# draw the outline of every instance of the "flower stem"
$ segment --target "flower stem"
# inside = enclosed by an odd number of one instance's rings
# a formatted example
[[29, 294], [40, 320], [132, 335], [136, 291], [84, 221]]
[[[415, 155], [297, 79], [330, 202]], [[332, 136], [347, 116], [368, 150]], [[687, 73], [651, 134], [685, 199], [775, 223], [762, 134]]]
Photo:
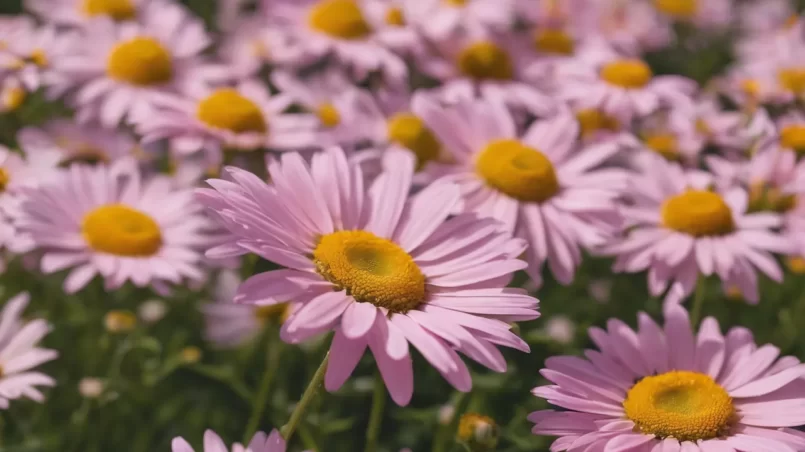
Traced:
[[693, 328], [696, 329], [701, 319], [702, 309], [704, 303], [706, 288], [706, 277], [700, 276], [697, 281], [690, 317]]
[[257, 430], [266, 406], [270, 388], [276, 375], [280, 360], [281, 349], [279, 344], [270, 339], [267, 344], [267, 349], [266, 366], [260, 384], [255, 402], [252, 407], [252, 411], [248, 421], [243, 443], [247, 445]]
[[301, 398], [291, 415], [290, 419], [286, 425], [282, 427], [281, 434], [284, 439], [289, 442], [307, 407], [317, 393], [324, 379], [329, 360], [329, 351], [325, 356], [316, 372], [312, 378]]
[[374, 388], [372, 405], [370, 415], [370, 419], [366, 434], [366, 441], [365, 452], [375, 452], [379, 435], [381, 428], [382, 421], [386, 400], [386, 393], [384, 383], [382, 377], [377, 373], [374, 379]]

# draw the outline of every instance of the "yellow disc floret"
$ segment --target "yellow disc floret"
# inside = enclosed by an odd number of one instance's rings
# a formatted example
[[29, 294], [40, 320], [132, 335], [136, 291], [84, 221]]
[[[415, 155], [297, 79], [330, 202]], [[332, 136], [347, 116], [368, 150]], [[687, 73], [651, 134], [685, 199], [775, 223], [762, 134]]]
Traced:
[[538, 51], [551, 54], [564, 55], [572, 55], [575, 47], [573, 38], [567, 33], [561, 29], [547, 28], [538, 30], [534, 35], [534, 46]]
[[387, 127], [387, 133], [390, 141], [397, 143], [410, 150], [417, 156], [417, 169], [422, 168], [427, 162], [438, 159], [440, 153], [441, 145], [435, 135], [424, 123], [421, 119], [414, 115], [409, 113], [397, 113], [388, 120]]
[[799, 157], [805, 155], [805, 125], [798, 125], [790, 125], [782, 128], [780, 132], [780, 143], [782, 147], [793, 149]]
[[653, 73], [649, 66], [641, 60], [637, 59], [621, 59], [605, 64], [602, 68], [600, 72], [602, 79], [613, 85], [628, 89], [636, 89], [641, 88], [648, 84], [653, 77]]
[[382, 307], [394, 312], [403, 313], [415, 308], [426, 300], [425, 277], [411, 256], [396, 244], [366, 231], [339, 231], [322, 236], [313, 253], [313, 261], [319, 274], [338, 288], [344, 290], [358, 302], [370, 303], [378, 307]]
[[483, 178], [487, 185], [517, 200], [528, 202], [543, 202], [554, 196], [560, 188], [553, 164], [542, 152], [527, 146], [516, 140], [505, 139], [493, 141], [481, 152], [476, 162], [476, 171]]
[[629, 391], [623, 405], [627, 417], [632, 421], [640, 432], [654, 435], [659, 438], [674, 438], [680, 441], [693, 441], [714, 438], [727, 433], [736, 415], [731, 396], [708, 375], [687, 371], [671, 371], [655, 376], [647, 376], [635, 384]]
[[725, 235], [734, 231], [734, 223], [731, 209], [720, 195], [714, 192], [701, 190], [690, 190], [666, 199], [661, 208], [661, 215], [663, 226], [696, 237]]
[[87, 16], [92, 17], [102, 15], [107, 16], [118, 21], [126, 20], [134, 18], [137, 10], [131, 0], [83, 0], [81, 7], [81, 11]]
[[788, 68], [778, 71], [777, 76], [779, 84], [784, 88], [796, 94], [802, 94], [805, 90], [805, 67], [795, 67], [791, 68]]
[[4, 192], [7, 188], [10, 181], [10, 179], [8, 171], [4, 168], [0, 168], [0, 192]]
[[461, 73], [469, 77], [480, 80], [488, 79], [495, 80], [508, 80], [514, 77], [514, 66], [511, 58], [505, 50], [496, 44], [490, 41], [479, 41], [468, 46], [459, 53], [457, 60], [457, 66]]
[[599, 131], [609, 131], [614, 132], [619, 130], [620, 126], [618, 120], [596, 109], [585, 109], [577, 112], [576, 117], [579, 123], [582, 137], [586, 138]]
[[655, 8], [659, 11], [674, 18], [688, 20], [694, 18], [698, 10], [698, 0], [654, 0]]
[[158, 252], [162, 245], [162, 236], [160, 227], [154, 219], [142, 211], [120, 204], [107, 204], [92, 210], [84, 216], [81, 228], [84, 237], [90, 248], [97, 251], [120, 256], [133, 257], [145, 257], [153, 255]]
[[112, 50], [107, 61], [107, 72], [110, 77], [116, 80], [140, 86], [148, 86], [162, 84], [171, 80], [173, 76], [173, 65], [171, 55], [167, 49], [157, 40], [149, 37], [138, 37], [117, 44]]
[[338, 110], [334, 105], [329, 103], [326, 103], [319, 106], [316, 111], [316, 115], [323, 126], [330, 128], [337, 126], [341, 123], [341, 116]]
[[677, 140], [676, 136], [670, 133], [655, 133], [644, 136], [644, 142], [647, 147], [668, 160], [673, 161], [679, 160], [680, 157]]
[[364, 38], [371, 33], [371, 29], [362, 12], [358, 4], [353, 0], [321, 0], [309, 11], [308, 22], [310, 27], [315, 30], [336, 38], [348, 40], [355, 40]]
[[220, 129], [228, 130], [237, 133], [266, 133], [267, 125], [261, 109], [251, 100], [240, 94], [237, 90], [230, 88], [222, 88], [217, 90], [200, 102], [197, 109], [197, 117], [203, 122], [210, 126]]

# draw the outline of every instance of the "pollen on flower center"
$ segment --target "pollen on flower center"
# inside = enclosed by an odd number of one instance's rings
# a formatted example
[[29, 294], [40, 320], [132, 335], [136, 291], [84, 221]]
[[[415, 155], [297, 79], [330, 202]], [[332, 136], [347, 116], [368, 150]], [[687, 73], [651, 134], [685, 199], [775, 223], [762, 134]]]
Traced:
[[572, 37], [561, 29], [547, 28], [538, 30], [534, 36], [534, 46], [539, 51], [547, 53], [563, 55], [572, 55], [574, 50], [574, 42]]
[[49, 65], [49, 61], [45, 51], [42, 49], [37, 49], [30, 53], [29, 58], [33, 63], [41, 68], [47, 67]]
[[644, 142], [646, 146], [666, 159], [672, 161], [678, 160], [680, 156], [679, 154], [677, 138], [672, 133], [655, 133], [644, 137]]
[[309, 26], [313, 29], [337, 38], [349, 40], [354, 40], [363, 38], [371, 33], [371, 29], [360, 8], [354, 0], [320, 0], [311, 10], [308, 18]]
[[457, 60], [457, 66], [461, 73], [469, 77], [476, 79], [508, 80], [514, 77], [514, 68], [513, 63], [508, 53], [502, 48], [493, 42], [487, 41], [480, 41], [472, 44], [463, 49], [459, 54]]
[[558, 192], [560, 187], [553, 164], [542, 152], [524, 145], [520, 141], [509, 139], [491, 141], [480, 154], [476, 162], [476, 171], [485, 181], [487, 185], [517, 200], [529, 202], [543, 202], [551, 198]]
[[319, 106], [316, 111], [316, 115], [324, 126], [330, 128], [337, 126], [341, 123], [341, 117], [339, 112], [335, 106], [329, 103], [326, 103]]
[[223, 129], [237, 133], [266, 133], [267, 125], [261, 109], [252, 101], [240, 94], [237, 90], [230, 88], [220, 88], [199, 102], [197, 109], [197, 116], [201, 121], [214, 128]]
[[109, 204], [96, 208], [84, 215], [81, 228], [83, 235], [89, 246], [94, 250], [120, 256], [135, 257], [144, 257], [153, 255], [158, 252], [162, 245], [162, 236], [160, 227], [152, 217], [142, 211], [120, 204]]
[[710, 191], [698, 190], [690, 190], [683, 193], [670, 197], [662, 204], [661, 215], [663, 225], [671, 229], [697, 237], [724, 235], [734, 231], [734, 223], [731, 209], [719, 194]]
[[8, 171], [4, 168], [0, 168], [0, 192], [4, 192], [6, 190], [9, 183], [10, 179]]
[[81, 11], [87, 16], [91, 17], [101, 15], [108, 16], [115, 20], [119, 21], [131, 19], [136, 15], [136, 9], [131, 0], [84, 0], [82, 4]]
[[397, 113], [388, 120], [387, 127], [387, 133], [390, 141], [397, 143], [410, 150], [417, 156], [417, 169], [421, 168], [429, 161], [436, 160], [439, 156], [441, 147], [440, 143], [434, 134], [424, 123], [421, 119], [414, 115], [409, 113]]
[[462, 7], [466, 5], [469, 0], [443, 0], [445, 4], [455, 7]]
[[802, 93], [805, 89], [805, 67], [795, 67], [791, 68], [781, 69], [777, 74], [777, 79], [781, 86], [790, 91], [796, 93]]
[[135, 85], [146, 86], [162, 84], [171, 80], [173, 76], [173, 64], [171, 54], [160, 42], [155, 39], [147, 37], [138, 37], [117, 44], [110, 53], [107, 63], [107, 73], [111, 78]]
[[793, 125], [782, 128], [780, 132], [780, 143], [782, 147], [792, 149], [800, 156], [805, 155], [805, 125]]
[[339, 231], [322, 236], [313, 253], [313, 261], [319, 274], [340, 289], [345, 290], [358, 302], [370, 303], [376, 306], [385, 308], [392, 312], [403, 313], [416, 308], [426, 300], [425, 277], [411, 256], [396, 244], [388, 240], [376, 236], [370, 232], [357, 230], [358, 231]]
[[391, 7], [387, 9], [384, 19], [385, 23], [389, 25], [401, 27], [406, 25], [405, 16], [402, 10], [398, 7]]
[[646, 63], [638, 59], [621, 59], [605, 64], [601, 70], [601, 75], [602, 79], [613, 85], [629, 89], [634, 89], [641, 88], [648, 84], [654, 74]]
[[601, 130], [612, 131], [618, 131], [620, 127], [618, 120], [596, 109], [585, 109], [577, 112], [576, 117], [579, 123], [582, 137], [588, 137], [594, 133]]
[[654, 0], [655, 9], [669, 16], [680, 19], [690, 19], [694, 17], [698, 10], [698, 0]]
[[734, 420], [735, 412], [732, 399], [726, 391], [708, 375], [687, 371], [672, 371], [657, 375], [644, 377], [630, 389], [623, 403], [626, 416], [633, 421], [640, 432], [654, 435], [660, 438], [674, 438], [680, 441], [695, 441], [717, 437], [727, 432]]

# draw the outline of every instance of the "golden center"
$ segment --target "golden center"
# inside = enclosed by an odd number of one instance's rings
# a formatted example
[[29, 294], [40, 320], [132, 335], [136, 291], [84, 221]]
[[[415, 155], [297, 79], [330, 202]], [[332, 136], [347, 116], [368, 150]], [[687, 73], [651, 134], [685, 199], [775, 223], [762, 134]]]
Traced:
[[397, 143], [410, 150], [414, 153], [417, 159], [417, 169], [421, 169], [428, 161], [438, 160], [441, 148], [441, 145], [434, 133], [429, 129], [421, 119], [414, 115], [409, 113], [398, 113], [389, 118], [387, 125], [387, 133], [390, 141]]
[[585, 138], [589, 137], [599, 131], [606, 131], [615, 132], [621, 129], [618, 120], [596, 109], [585, 109], [577, 112], [576, 117], [579, 123], [581, 136]]
[[635, 89], [642, 88], [648, 84], [653, 76], [652, 70], [646, 63], [638, 59], [621, 59], [605, 64], [602, 68], [600, 74], [603, 80], [613, 85], [628, 89]]
[[317, 108], [315, 113], [322, 125], [328, 128], [335, 127], [341, 123], [341, 116], [338, 110], [332, 103], [326, 103], [321, 105]]
[[677, 161], [680, 157], [677, 137], [670, 133], [656, 133], [648, 135], [643, 138], [644, 144], [648, 148], [670, 161]]
[[173, 76], [173, 64], [171, 54], [158, 40], [147, 37], [138, 37], [117, 44], [112, 50], [107, 61], [107, 74], [113, 79], [135, 85], [144, 86], [158, 85], [169, 82]]
[[538, 30], [534, 35], [534, 45], [537, 51], [551, 54], [564, 55], [573, 55], [575, 45], [573, 38], [567, 33], [561, 29], [547, 28]]
[[552, 197], [558, 192], [560, 187], [554, 167], [550, 160], [539, 150], [526, 146], [517, 140], [509, 139], [491, 141], [481, 152], [476, 161], [476, 171], [483, 178], [487, 185], [517, 200], [528, 202], [544, 202]]
[[425, 277], [411, 256], [396, 244], [389, 240], [378, 237], [371, 232], [359, 230], [355, 231], [339, 231], [322, 236], [313, 253], [313, 260], [318, 273], [324, 278], [332, 283], [340, 290], [344, 290], [357, 301], [385, 308], [393, 312], [403, 313], [415, 308], [425, 301]]
[[513, 78], [514, 74], [514, 66], [510, 55], [502, 48], [496, 44], [490, 41], [478, 41], [464, 48], [459, 54], [457, 60], [457, 66], [460, 72], [466, 76], [480, 80], [488, 79], [495, 80], [509, 80]]
[[83, 236], [88, 244], [93, 250], [119, 256], [134, 257], [145, 257], [154, 255], [159, 251], [162, 245], [162, 236], [160, 227], [152, 217], [142, 211], [120, 204], [108, 204], [94, 209], [86, 214], [83, 219], [81, 228]]
[[777, 74], [777, 78], [780, 85], [787, 90], [797, 94], [803, 93], [805, 90], [805, 67], [794, 67], [779, 70]]
[[265, 133], [268, 128], [264, 115], [258, 105], [232, 88], [221, 88], [199, 102], [197, 109], [197, 118], [211, 127], [227, 130], [236, 133]]
[[799, 157], [805, 155], [805, 125], [798, 125], [790, 125], [782, 128], [780, 132], [780, 143], [782, 147], [793, 149]]
[[353, 0], [321, 0], [313, 7], [309, 13], [308, 20], [309, 26], [313, 29], [333, 37], [348, 40], [355, 40], [364, 38], [371, 33], [371, 28], [358, 4]]
[[665, 200], [661, 208], [661, 214], [662, 224], [666, 227], [696, 237], [725, 235], [731, 233], [735, 228], [731, 209], [720, 195], [714, 192], [701, 190], [689, 190], [683, 193], [673, 196]]
[[667, 15], [677, 19], [686, 19], [684, 20], [692, 19], [696, 14], [698, 10], [698, 0], [654, 0], [654, 5], [657, 10]]
[[131, 0], [84, 0], [81, 4], [81, 11], [87, 16], [92, 17], [101, 15], [110, 17], [114, 20], [121, 21], [134, 18], [136, 14], [136, 10], [135, 6]]

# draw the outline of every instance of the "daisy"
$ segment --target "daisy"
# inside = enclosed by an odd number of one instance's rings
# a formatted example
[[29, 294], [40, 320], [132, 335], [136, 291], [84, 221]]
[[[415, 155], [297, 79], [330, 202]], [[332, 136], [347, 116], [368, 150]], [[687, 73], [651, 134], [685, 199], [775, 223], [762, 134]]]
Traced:
[[577, 108], [596, 109], [623, 122], [627, 122], [634, 118], [642, 118], [656, 111], [662, 107], [690, 107], [692, 103], [691, 99], [697, 88], [695, 81], [683, 77], [670, 75], [656, 76], [648, 65], [642, 59], [631, 57], [624, 57], [604, 48], [587, 51], [584, 59], [580, 58], [559, 67], [557, 76], [560, 83], [557, 94], [561, 98], [577, 105]]
[[489, 30], [508, 31], [514, 22], [515, 14], [515, 2], [510, 0], [404, 0], [404, 10], [406, 19], [423, 32], [428, 39], [438, 42], [448, 40], [455, 33], [483, 31]]
[[34, 155], [42, 159], [51, 159], [55, 165], [65, 167], [77, 162], [90, 164], [107, 163], [132, 156], [139, 147], [133, 136], [119, 130], [107, 129], [96, 124], [79, 124], [69, 120], [58, 119], [50, 121], [39, 127], [27, 127], [20, 131], [17, 137], [20, 147], [29, 155]]
[[775, 121], [779, 135], [779, 146], [784, 149], [792, 151], [796, 154], [797, 158], [805, 157], [805, 113], [797, 110], [793, 110], [781, 116]]
[[[231, 449], [227, 447], [221, 438], [213, 430], [206, 430], [204, 434], [204, 439], [203, 448], [198, 452], [231, 452], [263, 452], [285, 452], [286, 448], [285, 442], [277, 430], [273, 430], [270, 435], [258, 431], [252, 438], [248, 445], [244, 447], [239, 442], [232, 445]], [[172, 447], [171, 452], [194, 452], [193, 448], [186, 440], [181, 437], [175, 437], [171, 444]]]
[[677, 21], [691, 23], [698, 27], [705, 28], [719, 28], [724, 27], [729, 24], [732, 18], [733, 8], [733, 0], [650, 0], [657, 11], [673, 21]]
[[525, 244], [502, 231], [499, 222], [467, 214], [450, 217], [461, 197], [457, 185], [436, 182], [409, 198], [415, 158], [408, 152], [388, 152], [384, 172], [367, 187], [359, 165], [349, 163], [340, 149], [315, 154], [309, 167], [298, 153], [287, 153], [269, 165], [272, 186], [243, 170], [227, 168], [235, 182], [209, 180], [214, 189], [198, 190], [200, 199], [238, 239], [207, 252], [219, 256], [253, 252], [286, 268], [254, 275], [240, 286], [234, 302], [268, 305], [291, 299], [303, 303], [284, 323], [281, 335], [286, 342], [297, 343], [324, 332], [335, 330], [324, 386], [331, 392], [341, 387], [369, 346], [392, 398], [399, 405], [408, 405], [413, 392], [413, 373], [409, 345], [413, 345], [454, 387], [465, 392], [471, 388], [471, 377], [457, 350], [495, 371], [504, 372], [506, 363], [496, 344], [528, 351], [527, 344], [510, 331], [510, 322], [537, 318], [537, 300], [516, 289], [505, 289], [513, 273], [527, 265], [514, 257], [524, 252]]
[[[679, 162], [687, 167], [697, 167], [699, 160], [699, 154], [704, 146], [704, 142], [698, 134], [695, 121], [692, 121], [688, 111], [676, 109], [668, 112], [664, 111], [656, 113], [640, 122], [637, 128], [637, 134], [641, 140], [643, 149], [656, 153], [668, 160]], [[651, 164], [653, 158], [648, 162], [643, 161], [643, 157], [650, 154], [646, 152], [637, 152], [634, 156], [634, 162], [638, 165]]]
[[699, 276], [718, 275], [725, 287], [735, 284], [748, 302], [756, 303], [758, 299], [756, 270], [760, 271], [776, 281], [782, 281], [782, 272], [772, 253], [790, 253], [794, 248], [790, 240], [771, 230], [783, 226], [780, 216], [773, 213], [747, 213], [749, 199], [746, 191], [737, 186], [724, 190], [712, 190], [713, 179], [709, 174], [699, 171], [685, 171], [678, 165], [653, 155], [654, 162], [643, 166], [643, 173], [631, 176], [630, 205], [621, 209], [625, 219], [623, 236], [605, 248], [604, 252], [617, 256], [614, 266], [615, 271], [637, 272], [648, 269], [649, 290], [653, 296], [658, 296], [673, 282], [674, 291], [686, 295], [691, 293]]
[[582, 257], [581, 250], [604, 245], [617, 230], [616, 199], [625, 187], [627, 174], [623, 170], [599, 168], [603, 162], [617, 153], [620, 148], [615, 142], [605, 142], [585, 147], [578, 143], [579, 125], [572, 115], [566, 112], [549, 119], [534, 122], [524, 134], [518, 133], [511, 114], [501, 103], [483, 101], [467, 101], [448, 109], [426, 104], [418, 113], [432, 129], [454, 160], [456, 164], [434, 164], [427, 168], [433, 178], [442, 177], [459, 185], [464, 201], [463, 210], [502, 220], [507, 230], [530, 243], [527, 254], [529, 276], [540, 286], [542, 280], [541, 270], [545, 261], [559, 282], [569, 284]]
[[46, 274], [71, 268], [63, 289], [69, 293], [77, 292], [99, 273], [105, 281], [107, 290], [118, 289], [129, 280], [139, 287], [151, 286], [164, 294], [168, 283], [179, 284], [184, 278], [201, 279], [203, 275], [199, 262], [207, 239], [201, 232], [207, 223], [193, 199], [191, 190], [173, 190], [169, 178], [160, 175], [143, 181], [137, 169], [131, 169], [122, 178], [114, 163], [110, 166], [100, 165], [93, 167], [77, 164], [71, 165], [56, 181], [24, 192], [19, 228], [30, 234], [37, 247], [44, 252], [40, 267]]
[[[591, 10], [587, 15], [595, 17], [595, 22], [591, 29], [614, 48], [628, 55], [636, 56], [648, 51], [656, 51], [668, 46], [673, 40], [674, 34], [670, 23], [662, 17], [649, 2], [636, 2], [628, 0], [593, 0], [583, 7]], [[574, 9], [573, 14], [578, 14], [579, 9]]]
[[49, 83], [51, 96], [59, 96], [69, 92], [71, 103], [79, 109], [78, 117], [82, 122], [97, 119], [106, 127], [115, 128], [122, 119], [130, 120], [150, 116], [155, 100], [170, 94], [196, 92], [207, 84], [218, 69], [208, 71], [201, 66], [200, 54], [211, 42], [204, 29], [203, 23], [178, 4], [154, 2], [145, 9], [141, 23], [129, 22], [118, 24], [107, 18], [96, 19], [82, 29], [80, 43], [72, 53], [53, 59]]
[[805, 367], [793, 355], [779, 358], [780, 350], [772, 345], [756, 346], [750, 330], [740, 327], [732, 328], [723, 336], [717, 321], [711, 317], [704, 319], [697, 335], [692, 332], [687, 312], [679, 304], [669, 304], [664, 310], [665, 324], [661, 327], [645, 313], [639, 313], [637, 332], [618, 319], [609, 319], [606, 330], [594, 327], [589, 330], [589, 336], [600, 350], [586, 350], [584, 358], [572, 356], [550, 357], [541, 373], [551, 384], [534, 388], [533, 394], [562, 409], [558, 411], [550, 409], [531, 413], [528, 419], [535, 423], [532, 433], [559, 437], [551, 447], [552, 451], [579, 451], [600, 450], [628, 452], [658, 451], [669, 452], [724, 452], [795, 451], [805, 450], [805, 435], [790, 428], [805, 423], [805, 402], [803, 398]]
[[147, 5], [157, 0], [25, 0], [25, 8], [41, 18], [46, 22], [62, 25], [74, 26], [88, 24], [93, 18], [104, 17], [117, 21], [123, 21], [134, 20], [146, 9]]
[[243, 81], [234, 86], [225, 86], [203, 89], [186, 98], [164, 97], [155, 103], [157, 114], [142, 118], [135, 124], [145, 144], [169, 138], [171, 149], [179, 155], [189, 155], [202, 150], [207, 156], [207, 163], [211, 166], [220, 165], [225, 150], [252, 151], [267, 147], [279, 150], [307, 147], [315, 145], [317, 120], [313, 115], [282, 113], [294, 102], [290, 96], [283, 94], [272, 95], [263, 83], [255, 79]]
[[710, 145], [735, 149], [747, 147], [746, 132], [754, 131], [748, 125], [752, 119], [740, 112], [724, 110], [720, 105], [719, 100], [713, 95], [700, 96], [695, 101], [693, 113], [678, 109], [674, 110], [675, 114], [672, 120], [682, 122], [692, 122], [696, 137], [702, 147]]
[[[805, 58], [805, 41], [797, 35], [795, 39], [789, 38], [781, 42], [776, 40], [774, 47], [763, 48], [754, 56], [740, 62], [736, 71], [744, 72], [744, 76], [769, 92], [762, 100], [775, 103], [789, 103], [805, 97], [805, 64], [800, 62]], [[801, 27], [798, 31], [802, 31]]]
[[528, 79], [528, 74], [533, 71], [532, 64], [537, 54], [519, 36], [511, 34], [501, 35], [486, 33], [463, 33], [450, 39], [434, 43], [435, 54], [421, 56], [418, 66], [419, 70], [445, 83], [438, 90], [446, 101], [451, 103], [461, 99], [471, 99], [481, 97], [503, 102], [512, 107], [539, 116], [544, 116], [554, 113], [555, 103], [553, 99], [540, 91]]
[[46, 397], [36, 388], [40, 386], [55, 387], [56, 381], [47, 375], [31, 370], [35, 367], [58, 357], [58, 351], [41, 348], [35, 346], [51, 329], [45, 320], [39, 319], [24, 323], [21, 316], [29, 301], [29, 294], [23, 292], [6, 301], [0, 315], [0, 409], [8, 409], [10, 401], [21, 398], [26, 398], [42, 403]]
[[19, 81], [20, 85], [28, 92], [36, 91], [42, 85], [43, 74], [51, 69], [51, 63], [54, 59], [69, 56], [75, 43], [76, 37], [75, 33], [67, 32], [58, 32], [53, 25], [38, 26], [28, 17], [20, 17], [10, 20], [17, 23], [4, 24], [1, 26], [7, 26], [11, 29], [5, 32], [7, 36], [0, 39], [3, 45], [0, 51], [0, 78], [11, 78]]
[[407, 69], [401, 58], [385, 47], [377, 30], [384, 23], [377, 23], [375, 15], [370, 15], [363, 0], [280, 0], [266, 3], [266, 10], [269, 23], [289, 33], [304, 55], [305, 62], [314, 62], [331, 55], [339, 62], [350, 68], [357, 79], [362, 80], [371, 72], [380, 71], [386, 80], [396, 85], [406, 81]]
[[752, 35], [760, 35], [772, 33], [790, 23], [792, 18], [797, 18], [795, 8], [789, 0], [767, 0], [762, 2], [756, 2], [740, 3], [737, 5], [738, 17], [738, 22], [745, 33]]

